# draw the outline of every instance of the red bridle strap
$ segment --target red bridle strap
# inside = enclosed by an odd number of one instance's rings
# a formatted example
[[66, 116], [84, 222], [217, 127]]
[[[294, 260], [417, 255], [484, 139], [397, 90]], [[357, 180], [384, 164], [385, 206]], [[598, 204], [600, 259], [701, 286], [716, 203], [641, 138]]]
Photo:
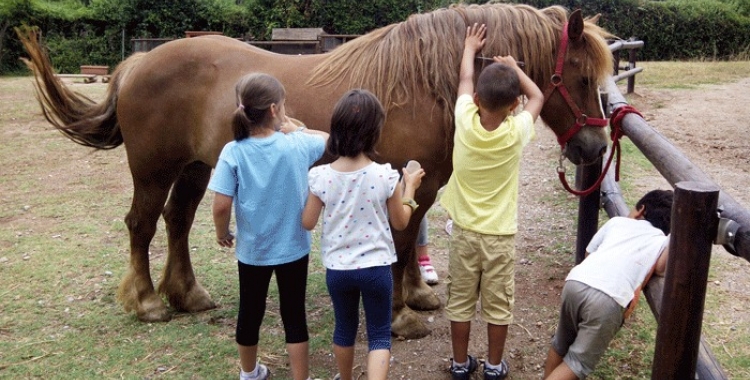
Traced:
[[575, 195], [581, 196], [585, 196], [591, 193], [600, 186], [609, 168], [615, 154], [617, 158], [615, 165], [615, 181], [619, 181], [619, 171], [621, 155], [620, 139], [623, 135], [622, 130], [622, 121], [626, 115], [632, 113], [643, 117], [635, 108], [629, 105], [625, 105], [613, 110], [610, 121], [611, 127], [611, 132], [610, 136], [613, 142], [611, 152], [606, 164], [603, 169], [601, 174], [596, 182], [592, 186], [585, 190], [581, 191], [575, 190], [570, 187], [565, 177], [565, 171], [562, 165], [562, 157], [558, 172], [559, 178], [564, 188], [569, 192]]

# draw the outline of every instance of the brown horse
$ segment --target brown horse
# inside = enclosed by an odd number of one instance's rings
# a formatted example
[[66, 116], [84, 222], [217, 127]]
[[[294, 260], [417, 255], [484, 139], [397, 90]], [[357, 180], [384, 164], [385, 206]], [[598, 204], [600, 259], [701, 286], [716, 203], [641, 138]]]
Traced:
[[[348, 43], [327, 54], [303, 56], [276, 55], [227, 37], [215, 36], [183, 39], [167, 43], [149, 52], [136, 54], [121, 63], [112, 76], [106, 98], [98, 104], [68, 89], [56, 79], [49, 61], [33, 30], [18, 31], [30, 56], [29, 67], [34, 70], [38, 96], [47, 120], [75, 142], [98, 149], [112, 149], [124, 143], [134, 184], [132, 206], [125, 219], [130, 235], [130, 266], [118, 290], [118, 299], [142, 321], [167, 321], [171, 315], [154, 287], [149, 271], [148, 251], [160, 214], [165, 220], [168, 237], [168, 255], [158, 290], [177, 311], [197, 312], [215, 307], [213, 300], [195, 278], [189, 254], [188, 236], [197, 209], [222, 146], [232, 139], [230, 118], [236, 106], [234, 83], [247, 72], [266, 72], [280, 79], [287, 89], [287, 113], [314, 128], [328, 130], [334, 102], [349, 88], [364, 87], [376, 94], [387, 108], [387, 120], [378, 149], [382, 161], [400, 167], [411, 158], [420, 161], [427, 173], [416, 198], [421, 205], [431, 205], [451, 174], [452, 112], [455, 103], [460, 58], [467, 24], [482, 23], [487, 24], [487, 42], [481, 54], [486, 57], [509, 54], [525, 62], [525, 70], [543, 91], [553, 82], [567, 89], [567, 100], [563, 91], [548, 91], [541, 117], [559, 137], [572, 129], [581, 128], [563, 143], [566, 156], [576, 164], [593, 162], [603, 154], [608, 140], [603, 128], [590, 126], [584, 114], [602, 119], [597, 85], [612, 71], [612, 58], [604, 38], [610, 36], [592, 22], [585, 21], [578, 10], [570, 15], [560, 6], [539, 10], [524, 5], [490, 4], [478, 6], [456, 6], [410, 17], [407, 21], [381, 28]], [[422, 337], [430, 332], [411, 308], [429, 310], [441, 307], [438, 298], [421, 279], [413, 250], [418, 226], [428, 207], [420, 207], [406, 230], [394, 235], [400, 261], [394, 265], [393, 334], [410, 338]]]

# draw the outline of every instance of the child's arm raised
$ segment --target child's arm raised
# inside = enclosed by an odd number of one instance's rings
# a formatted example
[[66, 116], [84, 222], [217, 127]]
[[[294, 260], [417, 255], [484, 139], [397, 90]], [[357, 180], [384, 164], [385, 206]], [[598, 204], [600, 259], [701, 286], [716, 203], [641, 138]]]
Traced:
[[474, 60], [477, 52], [481, 50], [485, 43], [485, 38], [486, 26], [483, 24], [479, 25], [475, 23], [467, 28], [463, 53], [460, 68], [458, 91], [458, 96], [466, 94], [473, 95], [474, 91]]
[[514, 69], [519, 77], [520, 91], [527, 97], [527, 101], [523, 109], [531, 114], [534, 121], [537, 119], [544, 104], [544, 96], [542, 92], [538, 87], [523, 71], [518, 65], [516, 59], [511, 56], [505, 56], [501, 57], [497, 56], [492, 60], [506, 65]]

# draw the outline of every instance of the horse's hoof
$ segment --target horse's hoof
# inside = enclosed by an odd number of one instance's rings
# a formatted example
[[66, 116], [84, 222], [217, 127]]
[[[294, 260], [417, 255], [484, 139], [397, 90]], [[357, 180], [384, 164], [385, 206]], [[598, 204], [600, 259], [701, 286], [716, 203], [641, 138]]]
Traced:
[[405, 289], [406, 296], [405, 303], [411, 308], [415, 310], [428, 311], [436, 310], [440, 308], [441, 304], [440, 300], [432, 288], [427, 285], [423, 282], [420, 282], [420, 287], [409, 289]]
[[192, 313], [200, 312], [216, 308], [216, 303], [211, 298], [208, 292], [203, 287], [196, 283], [185, 295], [172, 295], [168, 296], [171, 305], [178, 311]]
[[159, 303], [151, 303], [151, 305], [147, 305], [145, 302], [137, 312], [137, 317], [140, 321], [145, 322], [167, 322], [171, 319], [171, 315], [168, 311], [165, 305], [159, 299]]
[[392, 335], [405, 338], [406, 339], [417, 339], [422, 338], [430, 334], [431, 330], [426, 327], [418, 314], [408, 308], [404, 308], [398, 313], [394, 313], [394, 314], [391, 326], [392, 330]]
[[217, 307], [215, 302], [209, 298], [205, 298], [203, 299], [195, 300], [195, 301], [187, 303], [181, 311], [192, 313], [200, 312], [213, 309]]

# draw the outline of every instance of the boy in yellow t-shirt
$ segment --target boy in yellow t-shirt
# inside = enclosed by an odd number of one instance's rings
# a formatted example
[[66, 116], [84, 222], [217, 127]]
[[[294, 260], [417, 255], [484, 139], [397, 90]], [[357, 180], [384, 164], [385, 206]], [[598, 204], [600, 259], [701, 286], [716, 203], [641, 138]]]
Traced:
[[[475, 315], [476, 301], [481, 298], [481, 315], [487, 324], [488, 340], [488, 351], [484, 366], [484, 380], [504, 379], [508, 373], [508, 364], [502, 359], [509, 325], [512, 321], [514, 285], [515, 237], [517, 230], [517, 206], [519, 169], [522, 150], [535, 136], [534, 125], [544, 102], [543, 94], [531, 79], [523, 73], [512, 56], [498, 57], [480, 73], [475, 90], [473, 82], [475, 54], [484, 47], [486, 26], [474, 24], [468, 27], [460, 70], [458, 97], [455, 108], [455, 128], [453, 158], [453, 171], [440, 202], [453, 220], [447, 286], [446, 314], [451, 323], [451, 336], [453, 357], [450, 369], [453, 380], [469, 379], [478, 366], [476, 359], [467, 354], [471, 322]], [[511, 114], [518, 105], [521, 93], [529, 99], [519, 115]]]

